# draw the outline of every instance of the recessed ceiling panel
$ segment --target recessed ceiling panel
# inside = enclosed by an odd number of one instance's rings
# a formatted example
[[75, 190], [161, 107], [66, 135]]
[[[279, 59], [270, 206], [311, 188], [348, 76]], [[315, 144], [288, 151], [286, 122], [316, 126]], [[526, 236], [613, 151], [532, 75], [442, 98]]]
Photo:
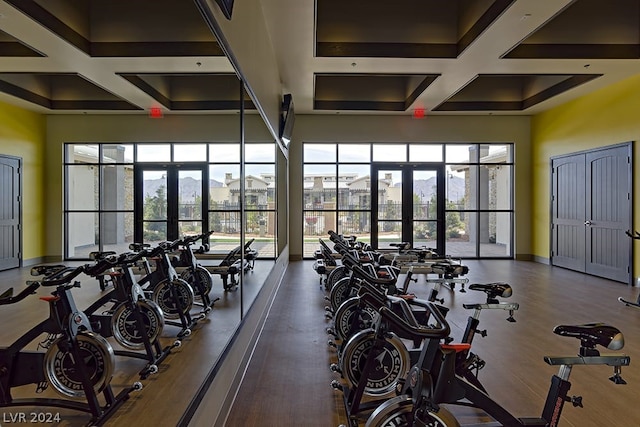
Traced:
[[5, 0], [10, 4], [77, 48], [93, 57], [117, 57], [216, 56], [225, 56], [193, 1], [175, 0], [156, 0], [152, 2], [121, 0], [91, 0], [66, 2], [43, 0]]
[[574, 2], [547, 22], [506, 54], [504, 58], [540, 58], [607, 59], [634, 59], [640, 57], [640, 3], [636, 0], [618, 0], [612, 1], [590, 0], [579, 0]]
[[434, 111], [522, 111], [561, 93], [599, 77], [599, 74], [585, 74], [583, 75], [479, 75], [459, 91], [434, 109]]
[[468, 46], [501, 14], [512, 4], [515, 0], [455, 0], [439, 1], [407, 0], [392, 2], [385, 0], [370, 0], [364, 4], [360, 2], [339, 0], [316, 0], [316, 57], [382, 57], [405, 58], [455, 58]]
[[54, 110], [78, 109], [83, 110], [139, 110], [141, 109], [103, 89], [77, 74], [69, 73], [0, 73], [0, 91], [40, 106]]
[[392, 111], [405, 111], [426, 88], [439, 76], [437, 75], [378, 74], [315, 74], [315, 100], [314, 104], [316, 110], [369, 110]]
[[[235, 74], [215, 73], [144, 73], [134, 74], [122, 73], [121, 76], [152, 97], [168, 109], [175, 111], [203, 110], [240, 110], [239, 98], [241, 87], [240, 81]], [[253, 103], [245, 95], [245, 109], [255, 109]]]
[[41, 57], [45, 56], [34, 49], [26, 45], [17, 39], [10, 35], [0, 30], [0, 57]]

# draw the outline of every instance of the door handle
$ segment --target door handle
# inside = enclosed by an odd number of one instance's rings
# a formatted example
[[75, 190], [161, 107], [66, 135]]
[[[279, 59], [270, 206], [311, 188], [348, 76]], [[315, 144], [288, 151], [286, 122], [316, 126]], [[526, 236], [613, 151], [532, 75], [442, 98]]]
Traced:
[[584, 225], [587, 226], [591, 226], [592, 224], [593, 223], [589, 220], [588, 220], [584, 222]]

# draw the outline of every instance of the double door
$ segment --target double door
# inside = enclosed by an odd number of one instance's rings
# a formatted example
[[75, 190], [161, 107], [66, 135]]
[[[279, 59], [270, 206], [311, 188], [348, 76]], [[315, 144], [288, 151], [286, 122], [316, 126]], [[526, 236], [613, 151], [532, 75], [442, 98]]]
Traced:
[[137, 164], [135, 168], [135, 187], [134, 191], [135, 203], [135, 222], [134, 233], [135, 241], [142, 242], [158, 242], [166, 240], [172, 241], [188, 234], [199, 234], [208, 231], [208, 168], [206, 164], [173, 164]]
[[389, 247], [389, 243], [408, 242], [413, 246], [424, 246], [436, 248], [439, 253], [443, 253], [445, 242], [445, 179], [444, 166], [440, 164], [406, 163], [393, 164], [387, 163], [372, 163], [372, 170], [372, 238], [372, 247], [377, 248]]
[[622, 282], [630, 282], [632, 275], [632, 241], [624, 232], [632, 228], [632, 184], [631, 144], [623, 144], [618, 146], [578, 153], [552, 159], [552, 239], [551, 264]]
[[20, 169], [21, 159], [7, 156], [0, 156], [0, 270], [15, 268], [20, 266], [21, 258], [20, 254], [21, 250], [20, 223]]

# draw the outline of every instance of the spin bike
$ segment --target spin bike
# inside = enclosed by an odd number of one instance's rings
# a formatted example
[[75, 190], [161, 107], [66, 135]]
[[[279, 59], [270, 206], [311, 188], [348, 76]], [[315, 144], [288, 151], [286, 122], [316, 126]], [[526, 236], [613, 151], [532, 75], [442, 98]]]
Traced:
[[[342, 373], [346, 381], [345, 386], [335, 380], [330, 384], [333, 388], [343, 392], [344, 405], [349, 425], [353, 427], [358, 425], [358, 419], [374, 410], [386, 401], [390, 393], [397, 393], [402, 383], [400, 382], [409, 372], [412, 356], [404, 345], [400, 337], [410, 337], [405, 331], [379, 316], [374, 328], [356, 333], [346, 344], [343, 357], [347, 360]], [[447, 311], [431, 302], [415, 298], [407, 299], [389, 296], [389, 304], [379, 308], [380, 313], [390, 311], [397, 317], [401, 318], [425, 334], [419, 337], [414, 334], [409, 338], [416, 342], [422, 342], [428, 338], [443, 339], [449, 335], [450, 329], [444, 318]], [[423, 313], [420, 319], [435, 318], [435, 326], [426, 326], [425, 320], [418, 321], [415, 315], [420, 309]], [[370, 396], [364, 400], [364, 395]]]
[[[51, 286], [56, 288], [51, 295], [39, 298], [49, 303], [49, 317], [29, 330], [9, 346], [0, 349], [0, 407], [32, 406], [39, 407], [59, 407], [87, 413], [91, 415], [90, 425], [100, 425], [108, 419], [122, 403], [128, 399], [131, 392], [143, 388], [139, 381], [124, 389], [116, 396], [111, 389], [110, 382], [113, 374], [115, 361], [113, 349], [107, 340], [93, 331], [86, 315], [76, 307], [71, 290], [81, 285], [73, 279], [86, 270], [86, 266], [74, 267], [58, 266], [39, 266], [32, 268], [31, 275], [45, 277], [38, 281], [27, 281], [27, 287], [16, 296], [12, 296], [12, 291], [5, 292], [0, 298], [0, 305], [15, 303], [34, 293], [39, 286]], [[42, 392], [50, 386], [64, 398], [35, 398], [13, 399], [11, 392], [12, 388], [35, 383], [37, 394]], [[29, 351], [24, 349], [43, 334], [47, 334], [46, 338], [37, 347], [46, 351]], [[99, 394], [103, 395], [104, 405], [99, 398]], [[86, 402], [75, 400], [83, 397]]]
[[[404, 283], [401, 290], [396, 288], [397, 278], [379, 278], [374, 276], [359, 266], [353, 266], [353, 274], [361, 279], [358, 291], [358, 295], [351, 297], [342, 302], [333, 315], [333, 328], [327, 328], [327, 333], [333, 336], [337, 341], [344, 342], [355, 333], [361, 330], [371, 327], [377, 317], [377, 311], [378, 307], [384, 305], [387, 301], [386, 295], [406, 295], [409, 283], [413, 281], [411, 268], [406, 274]], [[372, 296], [367, 299], [362, 298], [366, 292]], [[329, 345], [336, 346], [335, 343], [330, 342]]]
[[[462, 337], [461, 343], [471, 345], [476, 334], [486, 338], [487, 334], [487, 329], [482, 330], [478, 329], [480, 315], [483, 310], [504, 310], [510, 312], [506, 320], [512, 323], [517, 322], [513, 316], [515, 311], [519, 309], [519, 303], [508, 303], [500, 302], [497, 297], [507, 298], [511, 296], [513, 292], [511, 286], [505, 283], [499, 282], [487, 284], [473, 284], [469, 285], [468, 289], [486, 293], [486, 302], [478, 304], [463, 304], [464, 309], [474, 310], [474, 313], [468, 317], [466, 327]], [[456, 354], [455, 370], [457, 375], [467, 380], [481, 390], [487, 392], [478, 379], [479, 371], [486, 365], [485, 361], [471, 351], [469, 347], [463, 346]]]
[[[558, 374], [552, 376], [549, 390], [541, 417], [537, 418], [517, 418], [510, 413], [473, 384], [460, 378], [455, 372], [456, 353], [460, 348], [432, 341], [424, 347], [419, 363], [413, 366], [409, 373], [401, 394], [385, 402], [372, 412], [365, 427], [397, 426], [442, 426], [446, 427], [459, 426], [458, 422], [442, 404], [469, 406], [481, 409], [501, 425], [512, 427], [519, 426], [556, 427], [559, 422], [564, 403], [569, 402], [576, 406], [582, 406], [582, 398], [578, 396], [568, 397], [570, 387], [569, 376], [574, 365], [606, 365], [614, 367], [614, 375], [608, 378], [616, 384], [626, 384], [621, 375], [621, 367], [630, 365], [630, 356], [613, 354], [603, 356], [595, 346], [599, 345], [612, 350], [621, 350], [624, 345], [624, 337], [617, 328], [603, 323], [591, 323], [578, 325], [559, 325], [552, 330], [557, 335], [577, 338], [581, 342], [578, 356], [545, 356], [544, 360], [548, 365], [559, 366]], [[424, 332], [384, 307], [380, 312], [383, 318], [417, 337], [424, 336]]]
[[[630, 301], [620, 297], [617, 300], [623, 303], [627, 306], [635, 307], [636, 308], [640, 308], [640, 295], [638, 295], [638, 297], [636, 301]], [[631, 238], [634, 240], [640, 240], [640, 232], [636, 231], [632, 234], [628, 229], [625, 233]]]
[[206, 315], [212, 310], [214, 303], [220, 299], [211, 300], [209, 295], [213, 287], [213, 281], [211, 275], [207, 269], [199, 264], [192, 247], [195, 242], [199, 240], [205, 241], [214, 231], [197, 235], [184, 237], [180, 242], [178, 259], [173, 263], [174, 267], [186, 267], [180, 274], [180, 278], [186, 281], [194, 290], [195, 302], [199, 304], [203, 307], [203, 313]]
[[[162, 348], [159, 341], [164, 325], [164, 318], [162, 312], [156, 303], [146, 298], [142, 289], [136, 281], [132, 268], [145, 254], [144, 252], [120, 254], [120, 256], [104, 255], [106, 253], [92, 252], [90, 258], [97, 260], [96, 264], [87, 268], [86, 274], [95, 277], [109, 277], [109, 281], [113, 283], [113, 289], [104, 294], [83, 312], [87, 315], [94, 330], [104, 337], [113, 336], [116, 342], [128, 350], [114, 350], [115, 355], [146, 360], [147, 364], [139, 373], [141, 379], [146, 379], [150, 374], [158, 373], [158, 366], [168, 355], [173, 348], [181, 346], [180, 340], [176, 340], [173, 345]], [[105, 312], [97, 312], [106, 305], [110, 306]], [[144, 353], [139, 352], [144, 349]]]
[[[195, 297], [192, 287], [185, 280], [180, 278], [172, 264], [169, 253], [178, 247], [180, 240], [171, 242], [162, 242], [152, 249], [143, 249], [144, 267], [146, 274], [138, 282], [147, 296], [159, 306], [165, 319], [165, 324], [176, 326], [181, 328], [177, 335], [179, 339], [191, 335], [192, 329], [198, 321], [206, 316], [202, 314], [192, 317], [190, 313]], [[155, 260], [155, 269], [151, 269], [147, 259]], [[139, 245], [131, 244], [131, 248], [140, 249]]]

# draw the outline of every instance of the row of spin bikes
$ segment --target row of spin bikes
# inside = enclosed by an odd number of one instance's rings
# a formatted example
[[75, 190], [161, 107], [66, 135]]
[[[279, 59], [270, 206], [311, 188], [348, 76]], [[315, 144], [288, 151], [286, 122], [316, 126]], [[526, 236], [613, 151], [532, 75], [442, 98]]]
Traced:
[[[486, 294], [483, 301], [476, 304], [463, 304], [464, 308], [471, 311], [461, 342], [454, 342], [447, 319], [448, 308], [432, 294], [424, 301], [407, 292], [409, 282], [413, 280], [411, 263], [402, 266], [386, 265], [377, 262], [382, 256], [351, 236], [343, 236], [330, 231], [329, 236], [334, 245], [333, 256], [349, 273], [333, 281], [331, 271], [323, 269], [321, 279], [328, 293], [325, 299], [331, 304], [325, 307], [326, 315], [334, 324], [326, 330], [332, 337], [328, 344], [336, 350], [338, 362], [331, 365], [331, 370], [339, 374], [341, 379], [332, 381], [332, 387], [342, 393], [349, 426], [357, 426], [364, 422], [366, 427], [429, 426], [455, 427], [460, 425], [454, 414], [456, 405], [479, 409], [502, 426], [557, 426], [565, 403], [582, 406], [581, 397], [568, 395], [571, 384], [569, 378], [573, 365], [607, 365], [613, 367], [613, 374], [609, 379], [616, 384], [626, 384], [621, 375], [621, 367], [630, 365], [630, 357], [623, 354], [601, 354], [598, 346], [611, 350], [621, 350], [625, 344], [623, 335], [616, 327], [601, 323], [556, 326], [553, 330], [556, 335], [577, 338], [580, 343], [578, 355], [556, 357], [546, 356], [543, 361], [559, 368], [558, 373], [553, 375], [541, 417], [518, 418], [489, 396], [477, 375], [486, 362], [470, 350], [475, 335], [486, 336], [486, 330], [479, 329], [481, 311], [489, 309], [509, 311], [508, 321], [515, 322], [513, 315], [520, 305], [499, 300], [512, 296], [512, 287], [505, 283], [470, 284], [468, 290]], [[339, 281], [343, 287], [346, 280], [350, 291], [341, 293], [342, 298], [329, 297], [331, 289]], [[406, 273], [403, 285], [397, 283], [401, 272]]]
[[[65, 408], [90, 414], [89, 425], [102, 425], [128, 397], [130, 393], [143, 387], [139, 380], [115, 394], [110, 384], [115, 368], [115, 355], [147, 361], [139, 375], [141, 380], [158, 371], [158, 367], [174, 348], [180, 347], [183, 339], [191, 334], [192, 328], [209, 314], [216, 300], [210, 298], [213, 280], [208, 270], [198, 263], [192, 247], [199, 240], [205, 241], [211, 233], [204, 233], [169, 242], [164, 242], [152, 247], [148, 244], [130, 244], [130, 252], [119, 254], [112, 252], [94, 252], [90, 254], [94, 262], [74, 267], [62, 265], [42, 265], [31, 268], [31, 275], [39, 277], [27, 282], [27, 286], [14, 296], [13, 287], [0, 295], [0, 305], [16, 304], [42, 287], [54, 289], [50, 295], [39, 297], [49, 305], [49, 316], [6, 347], [0, 348], [0, 407], [52, 407]], [[103, 292], [87, 309], [79, 309], [74, 301], [72, 289], [80, 287], [79, 277], [97, 279]], [[51, 386], [61, 398], [13, 398], [12, 389], [29, 384], [36, 384], [36, 395]], [[177, 326], [176, 340], [170, 345], [162, 346], [159, 339], [165, 325]], [[252, 264], [239, 257], [222, 274], [230, 274], [252, 268]], [[113, 349], [107, 337], [112, 337], [122, 349]], [[177, 267], [183, 267], [181, 273], [177, 273]], [[230, 289], [225, 280], [225, 291]], [[37, 343], [37, 350], [31, 350]]]

